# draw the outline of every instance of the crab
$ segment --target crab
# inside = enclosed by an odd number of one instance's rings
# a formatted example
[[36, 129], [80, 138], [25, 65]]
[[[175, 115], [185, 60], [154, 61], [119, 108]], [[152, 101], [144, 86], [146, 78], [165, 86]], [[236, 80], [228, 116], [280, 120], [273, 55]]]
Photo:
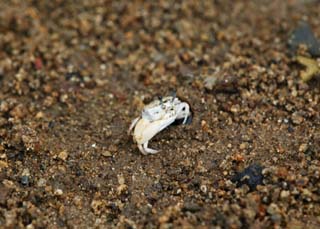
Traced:
[[188, 119], [191, 115], [190, 107], [188, 103], [180, 101], [176, 96], [168, 96], [163, 98], [161, 97], [147, 105], [143, 108], [141, 115], [133, 120], [129, 128], [128, 133], [129, 134], [133, 132], [133, 138], [142, 154], [146, 155], [149, 154], [157, 154], [160, 150], [148, 148], [148, 142], [158, 133], [170, 125], [177, 121], [183, 120], [181, 124], [187, 124]]

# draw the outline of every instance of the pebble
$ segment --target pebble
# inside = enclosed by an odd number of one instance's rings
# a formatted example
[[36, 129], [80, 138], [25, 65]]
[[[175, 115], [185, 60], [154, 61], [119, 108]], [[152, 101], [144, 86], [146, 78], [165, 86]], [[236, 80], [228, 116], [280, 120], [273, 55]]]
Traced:
[[59, 189], [55, 189], [54, 191], [54, 195], [59, 196], [63, 195], [63, 190], [58, 188]]
[[0, 172], [3, 168], [7, 168], [8, 167], [8, 163], [4, 161], [1, 160], [0, 163]]
[[35, 117], [38, 119], [41, 119], [45, 117], [44, 113], [41, 111], [37, 113]]
[[64, 150], [60, 152], [58, 156], [58, 158], [59, 158], [64, 161], [67, 159], [68, 155], [67, 151]]
[[304, 45], [306, 46], [308, 51], [312, 56], [316, 57], [320, 57], [320, 40], [317, 39], [314, 34], [311, 27], [307, 22], [301, 21], [297, 27], [292, 33], [288, 41], [289, 47], [293, 52], [297, 51], [300, 45]]
[[303, 152], [302, 153], [306, 152], [308, 148], [308, 144], [304, 144], [306, 143], [302, 144], [299, 146], [299, 152]]
[[204, 79], [204, 84], [206, 89], [211, 90], [213, 89], [217, 81], [217, 76], [215, 75], [211, 75], [213, 76], [209, 76]]
[[29, 176], [23, 175], [20, 180], [21, 184], [25, 186], [29, 186]]
[[111, 157], [112, 155], [113, 154], [109, 151], [103, 151], [101, 154], [105, 157]]
[[81, 208], [83, 204], [82, 198], [81, 197], [77, 195], [77, 196], [74, 197], [73, 201], [75, 205], [79, 208]]
[[309, 190], [305, 188], [302, 190], [302, 195], [307, 198], [313, 197], [312, 196], [312, 192]]
[[241, 143], [239, 147], [242, 151], [243, 150], [247, 148], [247, 143], [243, 142], [245, 143]]
[[282, 190], [280, 194], [280, 198], [283, 199], [287, 199], [290, 195], [290, 191], [286, 190]]
[[44, 178], [40, 178], [37, 183], [37, 186], [40, 187], [44, 187], [46, 184], [46, 180]]
[[279, 208], [278, 205], [274, 204], [276, 203], [271, 203], [268, 207], [267, 209], [267, 213], [271, 215], [271, 218], [274, 222], [279, 223], [280, 219], [281, 221], [281, 216], [280, 212], [281, 213]]
[[304, 120], [304, 119], [299, 112], [294, 112], [291, 117], [293, 123], [298, 125], [302, 123]]
[[201, 206], [200, 206], [196, 203], [192, 202], [189, 202], [185, 203], [182, 209], [184, 211], [196, 212], [201, 210]]
[[207, 186], [206, 185], [202, 185], [201, 184], [200, 189], [203, 193], [207, 193]]

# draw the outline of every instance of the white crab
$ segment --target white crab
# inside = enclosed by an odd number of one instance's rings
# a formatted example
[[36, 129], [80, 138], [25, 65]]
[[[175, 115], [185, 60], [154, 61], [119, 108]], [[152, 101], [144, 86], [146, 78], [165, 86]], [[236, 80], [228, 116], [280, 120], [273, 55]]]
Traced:
[[183, 119], [182, 125], [186, 123], [188, 118], [191, 114], [189, 104], [185, 102], [181, 102], [177, 97], [173, 96], [167, 96], [169, 97], [160, 98], [156, 100], [145, 106], [141, 114], [141, 116], [133, 120], [130, 126], [128, 133], [132, 133], [131, 132], [134, 127], [133, 136], [134, 142], [137, 142], [139, 150], [145, 155], [150, 154], [154, 154], [160, 151], [148, 148], [148, 141], [152, 138], [158, 133], [170, 125], [176, 120]]

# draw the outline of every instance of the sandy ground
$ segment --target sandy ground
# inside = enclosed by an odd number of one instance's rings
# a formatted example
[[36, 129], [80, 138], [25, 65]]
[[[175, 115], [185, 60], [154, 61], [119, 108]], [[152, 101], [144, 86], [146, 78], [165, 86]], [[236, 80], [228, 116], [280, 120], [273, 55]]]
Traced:
[[[299, 77], [300, 66], [294, 62], [287, 46], [288, 36], [301, 19], [307, 21], [320, 38], [319, 1], [292, 0], [288, 1], [129, 1], [61, 1], [2, 1], [0, 9], [0, 227], [9, 228], [197, 228], [320, 228], [320, 105], [320, 83], [319, 76], [305, 84]], [[194, 116], [191, 125], [171, 126], [152, 139], [150, 147], [162, 150], [157, 155], [143, 156], [126, 132], [132, 119], [138, 116], [143, 106], [158, 96], [167, 95], [174, 89], [179, 97], [191, 105]], [[260, 168], [253, 172], [249, 168]]]

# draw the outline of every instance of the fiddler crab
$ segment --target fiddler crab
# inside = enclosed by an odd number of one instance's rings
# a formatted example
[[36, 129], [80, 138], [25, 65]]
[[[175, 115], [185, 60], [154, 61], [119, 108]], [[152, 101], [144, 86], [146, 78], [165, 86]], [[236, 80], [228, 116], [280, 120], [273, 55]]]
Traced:
[[159, 150], [148, 148], [148, 141], [152, 139], [155, 135], [170, 125], [174, 123], [179, 123], [185, 124], [190, 121], [192, 117], [192, 113], [190, 107], [188, 103], [180, 101], [174, 94], [173, 96], [161, 97], [147, 105], [143, 108], [141, 115], [133, 120], [128, 131], [128, 135], [133, 131], [133, 138], [142, 154], [146, 155], [149, 154], [155, 154], [159, 152]]

